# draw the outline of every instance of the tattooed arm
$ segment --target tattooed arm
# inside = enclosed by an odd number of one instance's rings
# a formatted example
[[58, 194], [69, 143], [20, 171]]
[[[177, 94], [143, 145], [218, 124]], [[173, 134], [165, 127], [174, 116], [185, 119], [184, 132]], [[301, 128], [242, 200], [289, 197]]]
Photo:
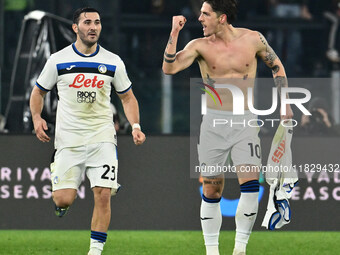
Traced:
[[189, 42], [183, 50], [176, 53], [177, 42], [179, 33], [184, 26], [186, 20], [184, 16], [174, 16], [173, 19], [172, 28], [168, 42], [164, 54], [162, 71], [166, 74], [174, 74], [190, 66], [193, 62], [198, 56], [196, 48], [197, 40], [192, 40], [194, 41]]
[[[288, 82], [284, 67], [283, 66], [280, 60], [274, 51], [270, 46], [263, 35], [260, 33], [258, 33], [257, 38], [257, 54], [271, 70], [273, 75], [274, 81], [275, 84], [278, 90], [280, 97], [284, 96], [284, 97], [288, 98], [288, 95], [282, 95], [281, 92], [281, 88], [286, 87], [288, 87]], [[282, 119], [290, 119], [293, 117], [293, 113], [291, 109], [290, 105], [287, 105], [286, 110], [286, 114], [281, 116]]]

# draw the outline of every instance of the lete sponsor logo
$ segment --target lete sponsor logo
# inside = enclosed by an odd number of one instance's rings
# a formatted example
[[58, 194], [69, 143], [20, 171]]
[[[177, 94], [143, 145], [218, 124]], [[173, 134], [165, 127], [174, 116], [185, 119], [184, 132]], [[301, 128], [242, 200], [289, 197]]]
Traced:
[[85, 75], [83, 74], [78, 74], [74, 79], [73, 83], [68, 86], [71, 87], [77, 88], [86, 87], [90, 87], [95, 88], [95, 87], [99, 88], [99, 89], [103, 87], [104, 81], [105, 80], [98, 80], [98, 78], [99, 77], [95, 76], [91, 79], [86, 79]]

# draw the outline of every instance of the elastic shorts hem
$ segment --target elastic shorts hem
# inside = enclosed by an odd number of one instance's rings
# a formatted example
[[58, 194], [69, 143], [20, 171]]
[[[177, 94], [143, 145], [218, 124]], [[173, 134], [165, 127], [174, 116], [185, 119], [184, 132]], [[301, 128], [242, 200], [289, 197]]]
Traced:
[[250, 110], [244, 110], [244, 114], [242, 115], [236, 115], [232, 112], [234, 111], [221, 110], [209, 108], [207, 108], [207, 114], [219, 115], [223, 116], [232, 117], [241, 116], [245, 116], [252, 115], [257, 117], [257, 116], [253, 114]]
[[55, 191], [63, 189], [73, 189], [78, 190], [78, 187], [74, 185], [64, 185], [59, 187], [52, 187], [52, 189], [53, 193]]
[[235, 168], [236, 167], [242, 165], [249, 165], [260, 166], [261, 164], [261, 162], [243, 162], [241, 163], [234, 163]]
[[224, 173], [223, 172], [215, 174], [216, 173], [212, 174], [205, 172], [206, 173], [201, 173], [201, 177], [206, 178], [219, 178], [221, 177], [218, 176], [223, 175], [221, 178], [225, 178], [224, 177]]
[[96, 187], [103, 188], [108, 188], [112, 189], [115, 187], [111, 187], [114, 185], [108, 186], [110, 185], [94, 185], [90, 187], [92, 189]]

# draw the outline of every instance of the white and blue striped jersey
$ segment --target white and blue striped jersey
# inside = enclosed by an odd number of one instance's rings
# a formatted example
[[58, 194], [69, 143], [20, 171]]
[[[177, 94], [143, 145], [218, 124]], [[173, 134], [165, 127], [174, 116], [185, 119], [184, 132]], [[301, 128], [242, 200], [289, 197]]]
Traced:
[[73, 147], [102, 142], [109, 142], [117, 144], [111, 109], [110, 108], [110, 99], [111, 89], [114, 88], [117, 93], [126, 93], [131, 87], [131, 83], [127, 75], [124, 63], [119, 56], [108, 51], [98, 45], [96, 51], [92, 54], [87, 56], [79, 52], [76, 48], [73, 44], [53, 54], [47, 61], [35, 85], [45, 91], [50, 91], [56, 84], [59, 98], [57, 110], [55, 138], [55, 149], [61, 149], [67, 147]]

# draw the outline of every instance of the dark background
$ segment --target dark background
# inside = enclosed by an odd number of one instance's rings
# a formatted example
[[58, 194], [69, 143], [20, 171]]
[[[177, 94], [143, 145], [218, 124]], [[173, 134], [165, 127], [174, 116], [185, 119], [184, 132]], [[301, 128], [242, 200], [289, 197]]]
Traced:
[[[162, 126], [163, 115], [162, 110], [162, 89], [161, 85], [162, 77], [161, 69], [163, 54], [169, 35], [173, 15], [183, 15], [189, 20], [180, 34], [178, 45], [178, 50], [182, 49], [190, 40], [202, 36], [202, 28], [197, 19], [201, 4], [200, 0], [183, 0], [179, 1], [159, 0], [131, 0], [127, 1], [117, 0], [113, 1], [95, 0], [0, 0], [0, 63], [1, 71], [0, 114], [4, 115], [5, 109], [9, 99], [9, 89], [21, 24], [24, 16], [32, 10], [42, 10], [70, 20], [75, 10], [80, 7], [87, 6], [92, 6], [98, 9], [101, 14], [103, 28], [100, 43], [103, 47], [118, 54], [125, 62], [129, 76], [133, 84], [133, 89], [139, 101], [143, 128], [149, 134], [161, 134], [165, 132]], [[339, 17], [340, 13], [337, 0], [296, 0], [292, 1], [284, 0], [254, 0], [250, 1], [239, 0], [238, 18], [235, 23], [234, 27], [243, 27], [259, 31], [265, 36], [284, 64], [288, 77], [313, 78], [330, 77], [332, 71], [340, 69], [338, 65], [326, 58], [331, 22], [326, 19], [323, 14], [327, 11]], [[189, 120], [189, 99], [190, 90], [189, 77], [200, 77], [198, 66], [195, 62], [192, 67], [177, 74], [172, 77], [172, 105], [171, 134], [189, 134], [190, 130]], [[306, 7], [311, 16], [307, 19], [304, 15], [279, 17], [274, 13], [278, 4], [294, 4], [300, 8]], [[258, 77], [271, 77], [271, 71], [259, 60]], [[316, 88], [316, 92], [313, 96], [323, 96], [331, 94], [330, 88]], [[18, 128], [12, 125], [7, 131], [14, 133], [30, 132], [30, 129]], [[118, 98], [114, 96], [113, 101], [121, 113], [121, 107]], [[8, 118], [15, 118], [19, 115], [14, 111]], [[338, 32], [335, 49], [339, 49]], [[23, 68], [16, 76], [23, 76]], [[58, 50], [65, 46], [63, 41], [59, 46]], [[56, 36], [57, 42], [61, 40], [61, 36]], [[31, 38], [29, 34], [25, 43]], [[21, 105], [13, 107], [26, 107]]]

